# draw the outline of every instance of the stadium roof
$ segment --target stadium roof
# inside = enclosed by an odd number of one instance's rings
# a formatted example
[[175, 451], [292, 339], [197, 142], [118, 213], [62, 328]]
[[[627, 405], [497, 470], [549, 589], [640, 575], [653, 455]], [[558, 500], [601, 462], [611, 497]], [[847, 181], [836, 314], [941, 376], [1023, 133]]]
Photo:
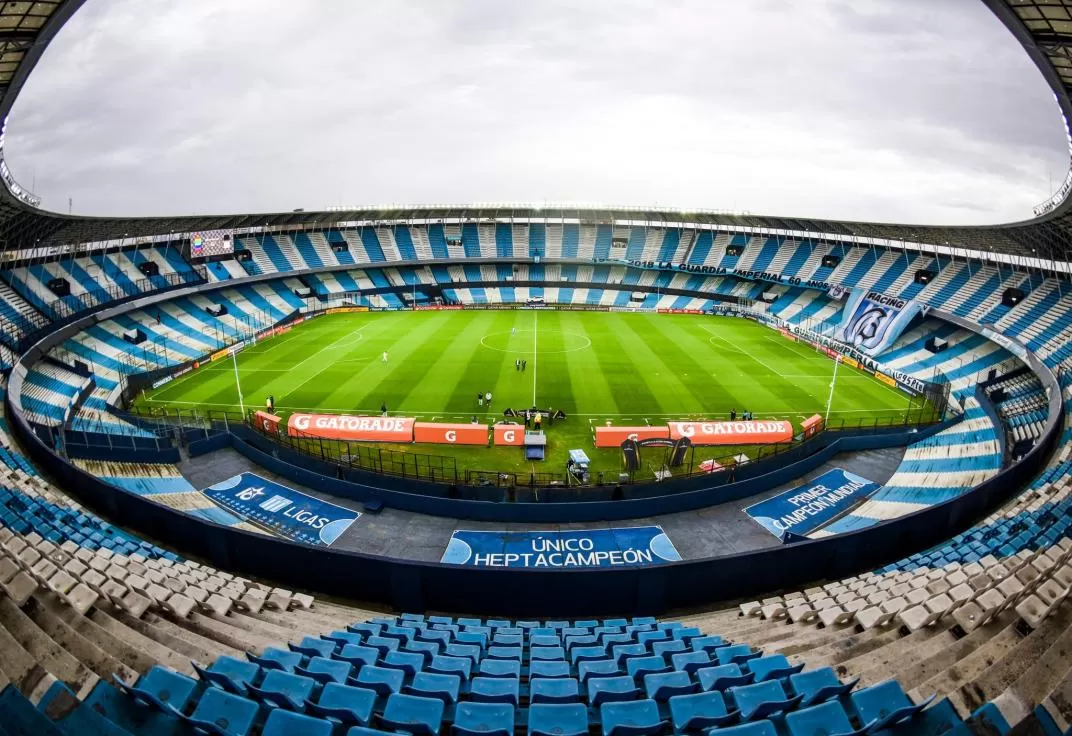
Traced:
[[[406, 219], [561, 218], [588, 221], [626, 220], [656, 223], [694, 222], [729, 228], [745, 228], [824, 237], [857, 238], [955, 248], [1051, 262], [1069, 263], [1072, 259], [1072, 167], [1054, 198], [1038, 206], [1035, 219], [996, 226], [947, 227], [775, 217], [713, 212], [689, 212], [602, 207], [598, 208], [517, 206], [367, 208], [346, 210], [235, 214], [230, 216], [130, 218], [70, 216], [36, 209], [36, 198], [13, 181], [3, 161], [0, 139], [0, 175], [6, 186], [0, 188], [0, 249], [11, 251], [54, 245], [104, 241], [224, 228], [327, 226], [340, 222]], [[1072, 0], [982, 0], [1021, 42], [1052, 88], [1066, 122], [1072, 118]], [[5, 120], [23, 83], [54, 35], [86, 0], [55, 0], [36, 2], [0, 2], [0, 120]]]

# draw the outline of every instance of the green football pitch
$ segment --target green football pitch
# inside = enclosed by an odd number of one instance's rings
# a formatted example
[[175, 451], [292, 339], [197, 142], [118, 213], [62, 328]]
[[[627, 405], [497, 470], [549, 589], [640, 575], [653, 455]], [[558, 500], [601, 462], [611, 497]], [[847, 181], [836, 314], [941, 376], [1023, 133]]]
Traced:
[[[757, 419], [787, 419], [798, 425], [805, 417], [826, 411], [834, 365], [830, 358], [752, 321], [729, 317], [637, 313], [508, 310], [343, 313], [322, 316], [238, 353], [238, 379], [247, 410], [263, 408], [267, 395], [274, 395], [277, 413], [285, 417], [294, 411], [379, 415], [383, 403], [393, 415], [412, 416], [425, 421], [492, 423], [503, 418], [504, 408], [549, 407], [566, 412], [568, 419], [547, 426], [548, 450], [545, 462], [528, 463], [519, 448], [458, 447], [438, 445], [381, 446], [397, 451], [453, 457], [458, 470], [562, 473], [569, 448], [583, 448], [592, 460], [592, 472], [618, 473], [621, 458], [617, 449], [595, 450], [592, 437], [593, 426], [662, 424], [671, 419], [726, 419], [730, 410], [751, 411]], [[137, 398], [141, 410], [238, 411], [239, 403], [234, 364], [220, 360]], [[831, 423], [895, 422], [921, 411], [907, 395], [862, 372], [841, 365], [830, 409]], [[692, 463], [742, 452], [753, 455], [757, 448], [695, 448]], [[662, 464], [663, 450], [643, 454], [642, 478]], [[493, 393], [492, 408], [477, 405], [477, 393]], [[524, 372], [514, 368], [518, 359], [528, 361]]]

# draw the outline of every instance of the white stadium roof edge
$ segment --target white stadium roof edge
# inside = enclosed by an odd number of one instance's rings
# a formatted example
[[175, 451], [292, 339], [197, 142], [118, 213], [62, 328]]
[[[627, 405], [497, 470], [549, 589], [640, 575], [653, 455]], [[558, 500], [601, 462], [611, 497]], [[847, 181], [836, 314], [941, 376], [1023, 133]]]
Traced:
[[[720, 211], [682, 211], [602, 206], [518, 204], [389, 206], [272, 213], [247, 213], [219, 216], [145, 217], [90, 217], [66, 215], [40, 209], [40, 200], [13, 179], [3, 159], [3, 142], [0, 138], [0, 258], [48, 258], [80, 244], [136, 242], [173, 237], [177, 234], [228, 228], [244, 231], [338, 227], [350, 223], [405, 221], [468, 222], [476, 221], [616, 223], [698, 227], [798, 238], [869, 244], [1008, 263], [1024, 268], [1070, 273], [1072, 269], [1072, 161], [1062, 184], [1052, 198], [1036, 206], [1034, 219], [993, 226], [932, 226], [766, 216]], [[1072, 0], [980, 0], [998, 17], [1022, 45], [1053, 90], [1068, 132], [1072, 111]], [[0, 2], [0, 121], [5, 121], [19, 92], [49, 43], [86, 0], [41, 0], [32, 2]]]

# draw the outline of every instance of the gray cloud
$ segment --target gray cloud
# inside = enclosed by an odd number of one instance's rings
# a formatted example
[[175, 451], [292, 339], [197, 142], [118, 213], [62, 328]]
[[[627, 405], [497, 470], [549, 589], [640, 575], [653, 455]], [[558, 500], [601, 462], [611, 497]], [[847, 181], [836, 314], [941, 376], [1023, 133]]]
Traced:
[[966, 224], [1023, 219], [1063, 178], [1069, 158], [1059, 113], [1047, 86], [1008, 31], [976, 0], [751, 0], [745, 3], [722, 0], [531, 0], [522, 4], [491, 0], [364, 0], [360, 3], [275, 0], [90, 0], [58, 37], [31, 78], [9, 120], [7, 154], [17, 179], [38, 189], [48, 207], [90, 214], [190, 214], [393, 203], [576, 202], [740, 210], [777, 215]]

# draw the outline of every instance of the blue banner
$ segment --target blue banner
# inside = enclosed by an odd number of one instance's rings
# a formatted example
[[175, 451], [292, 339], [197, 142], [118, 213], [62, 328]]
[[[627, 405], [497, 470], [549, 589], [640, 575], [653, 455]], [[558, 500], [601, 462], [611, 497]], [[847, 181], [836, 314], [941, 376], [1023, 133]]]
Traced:
[[744, 509], [754, 520], [776, 536], [786, 541], [786, 535], [804, 536], [819, 529], [863, 502], [879, 488], [878, 484], [837, 467], [809, 482]]
[[918, 303], [884, 295], [878, 292], [864, 292], [858, 289], [853, 289], [844, 309], [842, 321], [834, 337], [868, 355], [877, 355], [891, 346], [922, 308]]
[[455, 530], [441, 559], [443, 563], [480, 567], [553, 568], [642, 566], [682, 560], [670, 540], [659, 526], [629, 528], [557, 531], [526, 531], [520, 532]]
[[270, 481], [255, 474], [246, 472], [204, 489], [202, 493], [218, 505], [231, 511], [248, 521], [287, 539], [305, 544], [330, 546], [361, 516], [358, 512], [325, 502], [301, 492]]

